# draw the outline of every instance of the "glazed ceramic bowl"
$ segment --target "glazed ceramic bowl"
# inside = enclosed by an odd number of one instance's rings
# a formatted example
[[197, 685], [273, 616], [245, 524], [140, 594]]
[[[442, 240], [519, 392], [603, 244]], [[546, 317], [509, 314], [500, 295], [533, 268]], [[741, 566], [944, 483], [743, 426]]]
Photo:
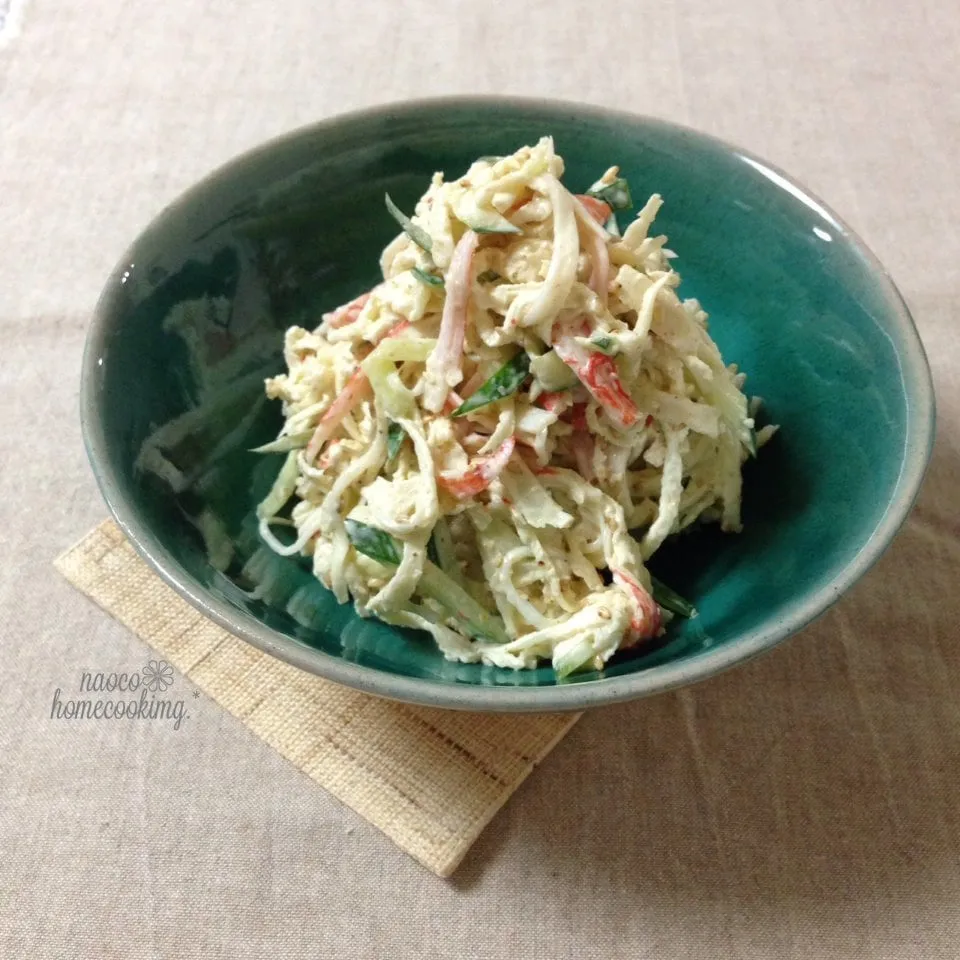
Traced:
[[[515, 100], [449, 99], [395, 105], [340, 117], [272, 141], [216, 171], [161, 213], [132, 246], [106, 284], [91, 328], [83, 367], [82, 424], [90, 458], [104, 497], [135, 548], [191, 603], [243, 639], [306, 670], [377, 695], [439, 706], [480, 710], [564, 710], [629, 699], [698, 680], [769, 649], [817, 617], [869, 568], [893, 537], [915, 498], [930, 452], [935, 401], [923, 349], [904, 303], [879, 263], [835, 214], [786, 175], [740, 149], [669, 123], [571, 104]], [[674, 622], [662, 640], [633, 655], [620, 655], [603, 670], [559, 682], [549, 667], [523, 672], [445, 662], [427, 636], [362, 619], [313, 580], [304, 563], [271, 555], [258, 541], [252, 513], [277, 471], [280, 458], [254, 455], [248, 449], [273, 437], [281, 422], [279, 405], [263, 399], [262, 378], [282, 370], [282, 335], [290, 324], [315, 326], [321, 313], [369, 288], [378, 278], [378, 253], [398, 229], [383, 207], [385, 190], [409, 210], [436, 169], [458, 174], [477, 156], [507, 153], [548, 133], [554, 136], [570, 188], [582, 191], [612, 163], [619, 164], [639, 198], [658, 191], [666, 201], [656, 223], [678, 255], [682, 294], [702, 301], [723, 354], [749, 374], [748, 392], [764, 397], [766, 417], [782, 430], [745, 473], [743, 534], [726, 536], [712, 529], [678, 538], [654, 557], [653, 571], [697, 604], [698, 618]]]

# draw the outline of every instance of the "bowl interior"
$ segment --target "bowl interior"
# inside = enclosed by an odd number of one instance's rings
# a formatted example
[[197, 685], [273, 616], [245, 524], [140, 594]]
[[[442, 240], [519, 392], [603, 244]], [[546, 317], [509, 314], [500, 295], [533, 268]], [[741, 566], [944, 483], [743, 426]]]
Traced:
[[[192, 595], [204, 597], [242, 633], [271, 628], [272, 648], [305, 664], [312, 650], [382, 672], [448, 685], [553, 687], [552, 669], [519, 672], [445, 662], [428, 637], [361, 619], [313, 580], [305, 563], [273, 555], [258, 543], [252, 511], [272, 481], [282, 458], [248, 453], [248, 448], [272, 438], [281, 423], [279, 404], [263, 400], [262, 377], [281, 371], [282, 332], [293, 323], [314, 327], [322, 313], [375, 283], [380, 250], [397, 230], [382, 204], [385, 190], [408, 211], [437, 169], [456, 176], [478, 155], [505, 153], [550, 133], [566, 163], [566, 183], [581, 192], [612, 163], [620, 165], [640, 203], [653, 191], [666, 198], [654, 232], [667, 232], [683, 281], [680, 294], [701, 300], [725, 358], [748, 372], [747, 391], [765, 398], [762, 421], [779, 423], [782, 431], [745, 471], [744, 532], [737, 536], [706, 530], [670, 541], [650, 564], [656, 574], [696, 603], [699, 618], [674, 622], [663, 640], [639, 655], [617, 657], [603, 674], [582, 674], [564, 686], [595, 687], [625, 674], [655, 673], [681, 661], [691, 664], [748, 636], [779, 640], [778, 625], [812, 618], [834, 598], [834, 587], [885, 518], [911, 450], [908, 412], [915, 374], [900, 362], [907, 331], [895, 296], [870, 259], [829, 212], [775, 171], [717, 141], [670, 125], [554, 105], [440, 102], [363, 114], [316, 126], [266, 145], [217, 172], [160, 215], [134, 246], [106, 288], [86, 358], [86, 434], [105, 494], [140, 546]], [[321, 656], [312, 663], [322, 673], [330, 662]]]

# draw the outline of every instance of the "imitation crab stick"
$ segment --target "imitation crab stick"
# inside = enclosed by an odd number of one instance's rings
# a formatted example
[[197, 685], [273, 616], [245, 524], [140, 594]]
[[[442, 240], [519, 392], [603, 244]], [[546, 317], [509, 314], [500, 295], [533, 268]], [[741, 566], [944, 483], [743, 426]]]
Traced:
[[442, 473], [438, 475], [437, 481], [440, 486], [459, 499], [474, 496], [487, 488], [492, 481], [503, 471], [512, 456], [516, 443], [515, 438], [510, 436], [492, 454], [477, 459], [462, 475], [456, 476]]

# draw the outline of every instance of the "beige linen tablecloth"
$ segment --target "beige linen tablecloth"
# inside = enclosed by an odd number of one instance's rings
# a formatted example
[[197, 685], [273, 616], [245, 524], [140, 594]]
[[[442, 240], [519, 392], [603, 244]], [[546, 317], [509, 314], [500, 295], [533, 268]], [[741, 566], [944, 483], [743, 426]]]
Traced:
[[[956, 313], [960, 305], [958, 12], [955, 4], [885, 0], [581, 3], [520, 0], [497, 16], [492, 3], [348, 0], [218, 3], [134, 0], [0, 0], [0, 411], [0, 639], [0, 956], [14, 958], [355, 957], [603, 958], [960, 957], [960, 522], [960, 348]], [[74, 690], [84, 672], [140, 670], [148, 650], [58, 578], [50, 561], [105, 515], [83, 455], [76, 413], [78, 370], [85, 325], [102, 280], [134, 233], [166, 202], [209, 168], [268, 136], [336, 112], [391, 98], [463, 92], [495, 92], [573, 98], [658, 114], [734, 140], [793, 172], [844, 214], [888, 265], [914, 312], [932, 359], [941, 422], [931, 472], [912, 520], [880, 564], [828, 615], [771, 655], [689, 690], [588, 714], [502, 811], [452, 882], [434, 878], [302, 775], [211, 701], [187, 695], [189, 718], [181, 724], [72, 724], [50, 718], [56, 689]]]

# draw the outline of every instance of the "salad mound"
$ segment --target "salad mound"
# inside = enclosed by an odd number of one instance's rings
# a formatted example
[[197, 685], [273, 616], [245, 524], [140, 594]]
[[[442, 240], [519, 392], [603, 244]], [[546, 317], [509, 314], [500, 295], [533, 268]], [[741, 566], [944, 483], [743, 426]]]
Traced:
[[261, 536], [276, 553], [310, 555], [315, 575], [345, 604], [352, 596], [359, 614], [431, 633], [446, 658], [526, 669], [548, 658], [559, 675], [602, 666], [616, 651], [658, 636], [673, 614], [690, 616], [693, 607], [651, 577], [644, 564], [668, 537], [698, 522], [718, 522], [724, 531], [740, 530], [741, 465], [774, 430], [754, 431], [753, 408], [742, 391], [744, 376], [726, 365], [708, 333], [707, 316], [695, 300], [681, 300], [665, 237], [649, 235], [662, 198], [652, 195], [621, 235], [616, 214], [632, 205], [628, 185], [613, 166], [583, 195], [572, 195], [562, 182], [563, 166], [550, 137], [508, 156], [481, 158], [455, 181], [437, 173], [409, 218], [386, 196], [387, 208], [403, 229], [381, 255], [382, 283], [324, 316], [315, 331], [292, 326], [285, 336], [286, 373], [266, 381], [267, 396], [282, 400], [285, 423], [277, 439], [258, 450], [287, 453], [275, 484], [258, 509]]

